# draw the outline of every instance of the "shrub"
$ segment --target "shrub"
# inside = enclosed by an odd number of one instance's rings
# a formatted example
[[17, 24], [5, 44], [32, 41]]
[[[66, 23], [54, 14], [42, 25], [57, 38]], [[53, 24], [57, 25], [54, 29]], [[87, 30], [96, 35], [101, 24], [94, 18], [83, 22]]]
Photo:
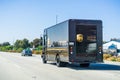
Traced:
[[116, 61], [120, 62], [120, 57], [117, 57]]
[[103, 59], [106, 60], [106, 59], [111, 57], [111, 55], [109, 54], [103, 54]]
[[23, 48], [19, 48], [18, 47], [17, 52], [21, 53], [19, 52], [22, 52]]
[[8, 52], [14, 53], [18, 52], [15, 50], [9, 50]]
[[32, 53], [35, 54], [42, 54], [42, 50], [33, 50]]
[[38, 46], [38, 50], [42, 50], [42, 46]]
[[107, 58], [107, 60], [112, 61], [116, 61], [116, 57], [112, 56], [112, 57]]
[[8, 50], [4, 47], [1, 47], [1, 51], [6, 51]]

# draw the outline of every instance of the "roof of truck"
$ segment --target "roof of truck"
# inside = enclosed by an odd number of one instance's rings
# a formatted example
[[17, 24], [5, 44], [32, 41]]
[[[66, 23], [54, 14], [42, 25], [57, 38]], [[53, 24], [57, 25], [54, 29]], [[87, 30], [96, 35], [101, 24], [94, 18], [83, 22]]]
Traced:
[[56, 24], [49, 27], [45, 28], [46, 29], [53, 27], [56, 25], [57, 25], [70, 21], [83, 21], [84, 22], [85, 21], [90, 22], [88, 21], [92, 21], [96, 22], [94, 21], [98, 22], [102, 22], [102, 20], [89, 19], [69, 19], [67, 20], [66, 20], [62, 22]]

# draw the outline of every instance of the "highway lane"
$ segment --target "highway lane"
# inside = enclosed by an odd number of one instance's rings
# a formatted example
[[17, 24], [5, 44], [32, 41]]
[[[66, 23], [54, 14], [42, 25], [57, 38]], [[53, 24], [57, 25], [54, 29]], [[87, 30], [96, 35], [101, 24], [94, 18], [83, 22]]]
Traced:
[[82, 68], [77, 65], [69, 65], [66, 67], [64, 67], [58, 68], [54, 63], [50, 62], [46, 63], [48, 64], [43, 64], [41, 60], [40, 55], [33, 55], [32, 57], [26, 56], [25, 57], [18, 53], [12, 53], [0, 52], [0, 80], [119, 80], [120, 78], [120, 63], [115, 63], [106, 61], [105, 63], [99, 64], [91, 64], [89, 68]]

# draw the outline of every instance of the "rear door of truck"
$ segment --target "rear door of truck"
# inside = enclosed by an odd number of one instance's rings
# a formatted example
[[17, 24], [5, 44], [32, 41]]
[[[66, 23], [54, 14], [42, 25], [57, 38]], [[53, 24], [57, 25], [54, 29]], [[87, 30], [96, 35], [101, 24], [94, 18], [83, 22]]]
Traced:
[[96, 36], [97, 32], [97, 27], [96, 26], [88, 25], [90, 26], [86, 25], [76, 25], [76, 43], [75, 41], [76, 47], [76, 60], [84, 62], [88, 62], [95, 61], [96, 57], [97, 49], [97, 43], [96, 39], [97, 35]]
[[[101, 32], [98, 27], [101, 27], [96, 24], [92, 24], [95, 22], [89, 23], [91, 22], [85, 23], [81, 23], [80, 25], [78, 20], [77, 23], [75, 21], [70, 24], [74, 26], [74, 29], [73, 29], [69, 32], [73, 32], [69, 34], [74, 38], [71, 42], [72, 43], [73, 41], [74, 45], [75, 46], [71, 46], [71, 44], [69, 49], [70, 51], [70, 60], [74, 62], [87, 63], [101, 61], [102, 63], [102, 52], [101, 50], [102, 46], [101, 42], [102, 42], [101, 34], [102, 36]], [[71, 51], [72, 49], [72, 53]]]

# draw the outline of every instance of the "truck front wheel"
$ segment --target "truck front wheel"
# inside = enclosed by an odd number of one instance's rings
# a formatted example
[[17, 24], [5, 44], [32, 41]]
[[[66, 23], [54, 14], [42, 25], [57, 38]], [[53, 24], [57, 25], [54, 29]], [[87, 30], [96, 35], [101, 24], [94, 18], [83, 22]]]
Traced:
[[42, 54], [42, 61], [43, 63], [47, 63], [46, 56], [45, 54]]

